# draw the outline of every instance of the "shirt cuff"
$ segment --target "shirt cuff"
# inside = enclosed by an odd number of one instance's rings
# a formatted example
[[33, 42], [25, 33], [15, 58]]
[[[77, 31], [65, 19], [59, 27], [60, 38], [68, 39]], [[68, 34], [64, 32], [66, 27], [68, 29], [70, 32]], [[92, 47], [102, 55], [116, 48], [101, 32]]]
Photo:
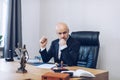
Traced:
[[68, 45], [63, 45], [65, 46], [60, 46], [60, 50], [62, 50], [68, 47], [66, 46]]

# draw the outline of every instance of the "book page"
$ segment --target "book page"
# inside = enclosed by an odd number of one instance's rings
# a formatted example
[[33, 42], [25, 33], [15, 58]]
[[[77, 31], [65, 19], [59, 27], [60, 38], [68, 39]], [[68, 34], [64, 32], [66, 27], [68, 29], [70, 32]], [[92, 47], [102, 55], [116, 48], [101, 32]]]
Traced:
[[71, 70], [67, 71], [63, 71], [60, 73], [73, 73], [72, 77], [95, 77], [95, 75], [89, 72], [84, 70], [79, 69], [75, 71]]
[[75, 71], [73, 75], [75, 77], [81, 77], [79, 76], [88, 77], [95, 77], [95, 75], [89, 72], [84, 70], [79, 69]]

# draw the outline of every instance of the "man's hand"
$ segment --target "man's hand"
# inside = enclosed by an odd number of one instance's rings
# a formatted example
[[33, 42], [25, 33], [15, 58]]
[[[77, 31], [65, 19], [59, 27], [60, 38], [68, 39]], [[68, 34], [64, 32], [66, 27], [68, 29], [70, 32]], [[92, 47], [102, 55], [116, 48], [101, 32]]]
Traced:
[[43, 36], [40, 40], [40, 46], [41, 48], [45, 48], [47, 43], [47, 38]]
[[66, 44], [66, 40], [64, 39], [60, 39], [59, 42], [60, 47], [61, 46], [65, 46]]

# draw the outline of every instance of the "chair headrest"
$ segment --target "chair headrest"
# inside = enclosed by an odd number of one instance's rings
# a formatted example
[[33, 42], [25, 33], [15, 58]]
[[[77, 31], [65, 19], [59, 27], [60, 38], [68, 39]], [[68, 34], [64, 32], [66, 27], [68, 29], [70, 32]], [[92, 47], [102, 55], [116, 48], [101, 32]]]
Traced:
[[72, 37], [76, 39], [80, 42], [81, 45], [91, 45], [96, 46], [94, 45], [99, 45], [99, 31], [75, 31], [77, 32], [73, 32], [71, 33], [71, 37]]

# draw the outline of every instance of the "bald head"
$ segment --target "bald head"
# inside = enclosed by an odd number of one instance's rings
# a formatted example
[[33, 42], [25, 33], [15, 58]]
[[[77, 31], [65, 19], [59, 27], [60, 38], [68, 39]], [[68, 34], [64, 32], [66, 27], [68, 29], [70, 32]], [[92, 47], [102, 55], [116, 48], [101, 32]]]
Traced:
[[66, 24], [62, 22], [60, 24], [59, 22], [56, 26], [56, 32], [60, 40], [61, 39], [65, 39], [66, 40], [68, 38], [69, 34], [69, 29], [67, 25], [68, 24]]
[[60, 24], [59, 22], [56, 26], [56, 30], [62, 29], [70, 31], [69, 30], [69, 29], [67, 25], [68, 24], [66, 24], [62, 22]]

